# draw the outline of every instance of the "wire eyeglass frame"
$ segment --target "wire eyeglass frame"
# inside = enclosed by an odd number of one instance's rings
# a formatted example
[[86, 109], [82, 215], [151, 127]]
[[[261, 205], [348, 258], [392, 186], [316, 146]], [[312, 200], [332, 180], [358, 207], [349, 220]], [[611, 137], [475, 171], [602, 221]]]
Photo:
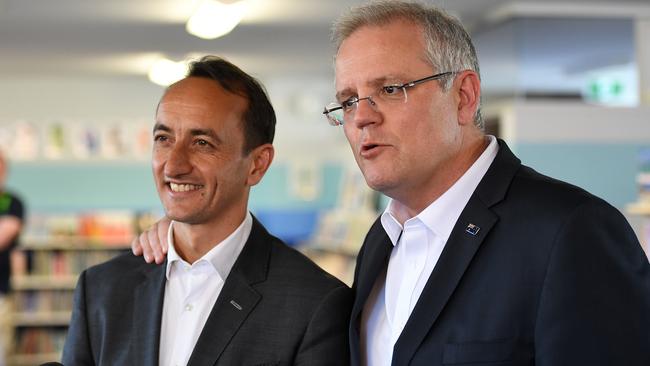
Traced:
[[[382, 86], [375, 95], [371, 95], [361, 98], [357, 96], [352, 97], [340, 103], [334, 102], [327, 105], [322, 112], [327, 119], [330, 125], [335, 126], [343, 125], [346, 115], [355, 112], [359, 103], [363, 100], [367, 100], [375, 108], [377, 104], [376, 100], [385, 101], [398, 101], [403, 98], [405, 104], [408, 99], [406, 89], [428, 81], [441, 79], [450, 75], [455, 74], [455, 72], [449, 71], [436, 74], [423, 78], [397, 85], [390, 85]], [[397, 93], [398, 90], [402, 91], [403, 97]]]

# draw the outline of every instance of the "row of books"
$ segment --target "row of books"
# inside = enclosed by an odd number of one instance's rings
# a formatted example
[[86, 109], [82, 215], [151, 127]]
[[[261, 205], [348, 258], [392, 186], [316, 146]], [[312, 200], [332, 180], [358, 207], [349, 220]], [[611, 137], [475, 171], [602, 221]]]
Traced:
[[113, 250], [77, 251], [66, 250], [64, 251], [34, 251], [32, 254], [32, 264], [27, 273], [17, 273], [17, 275], [44, 276], [77, 276], [85, 269], [91, 266], [102, 263], [112, 258], [119, 253]]
[[637, 183], [639, 194], [639, 202], [642, 202], [650, 206], [650, 171], [646, 172], [642, 172], [638, 173], [637, 178]]
[[73, 301], [73, 297], [70, 290], [43, 290], [35, 291], [31, 290], [29, 291], [18, 291], [14, 293], [14, 303], [16, 310], [22, 313], [43, 313], [64, 312], [68, 312], [72, 310]]
[[136, 234], [147, 228], [160, 217], [160, 213], [144, 212], [138, 212], [115, 210], [117, 211], [105, 211], [78, 213], [62, 214], [33, 213], [27, 220], [27, 229], [22, 242], [29, 246], [36, 246], [40, 245], [47, 246], [53, 243], [65, 243], [69, 245], [86, 245], [90, 244], [103, 245], [123, 245], [130, 242]]
[[58, 353], [62, 351], [64, 345], [66, 334], [66, 327], [55, 327], [51, 328], [20, 328], [16, 329], [16, 354], [47, 354]]
[[650, 206], [650, 148], [645, 149], [641, 149], [638, 154], [638, 164], [637, 185], [639, 192], [639, 202], [644, 202]]

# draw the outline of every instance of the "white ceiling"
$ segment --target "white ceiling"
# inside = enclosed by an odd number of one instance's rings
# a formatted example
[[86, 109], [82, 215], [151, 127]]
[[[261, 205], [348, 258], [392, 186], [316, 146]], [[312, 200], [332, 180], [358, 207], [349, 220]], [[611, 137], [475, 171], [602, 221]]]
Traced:
[[[320, 112], [332, 96], [332, 51], [329, 40], [330, 23], [346, 8], [365, 0], [249, 0], [252, 11], [232, 33], [214, 40], [202, 40], [185, 32], [185, 23], [199, 0], [0, 0], [0, 128], [18, 121], [26, 121], [39, 125], [62, 120], [91, 125], [108, 125], [122, 121], [148, 124], [163, 89], [147, 80], [146, 73], [152, 62], [160, 56], [181, 60], [193, 55], [216, 54], [227, 58], [264, 82], [278, 114], [276, 160], [324, 158], [353, 163], [341, 131], [327, 126]], [[483, 95], [488, 99], [545, 90], [574, 93], [580, 81], [573, 77], [579, 69], [630, 62], [634, 57], [631, 20], [638, 17], [650, 18], [650, 0], [621, 1], [613, 0], [435, 0], [428, 2], [441, 6], [459, 17], [470, 30], [477, 45], [483, 77]], [[313, 146], [328, 146], [322, 150]]]
[[[330, 76], [331, 70], [331, 49], [329, 41], [329, 28], [332, 21], [344, 8], [363, 2], [356, 0], [249, 0], [251, 12], [233, 32], [221, 38], [208, 41], [191, 36], [184, 30], [184, 24], [197, 4], [198, 0], [0, 0], [0, 78], [50, 75], [135, 75], [144, 77], [148, 67], [157, 56], [164, 56], [179, 60], [192, 55], [211, 54], [223, 55], [257, 76], [314, 75]], [[430, 2], [441, 6], [457, 16], [476, 33], [515, 16], [542, 16], [555, 14], [561, 16], [631, 17], [650, 14], [650, 0], [623, 1], [609, 0], [586, 0], [569, 2], [558, 0], [535, 1], [487, 0], [438, 0]]]

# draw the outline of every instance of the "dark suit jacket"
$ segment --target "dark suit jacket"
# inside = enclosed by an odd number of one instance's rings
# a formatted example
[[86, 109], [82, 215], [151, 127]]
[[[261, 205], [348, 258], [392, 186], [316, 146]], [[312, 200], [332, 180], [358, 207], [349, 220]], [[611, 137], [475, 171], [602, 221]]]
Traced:
[[[347, 330], [352, 299], [351, 290], [344, 284], [323, 271], [301, 254], [287, 246], [267, 232], [255, 219], [250, 236], [228, 277], [197, 342], [188, 365], [346, 365], [349, 359]], [[66, 366], [89, 365], [122, 365], [153, 366], [158, 364], [160, 329], [165, 282], [165, 265], [145, 264], [141, 257], [126, 254], [84, 272], [80, 277], [75, 293], [73, 314], [63, 353], [63, 362]], [[241, 310], [230, 303], [234, 300]]]
[[[435, 267], [394, 349], [392, 365], [482, 365], [592, 366], [597, 365], [650, 366], [650, 265], [629, 225], [620, 212], [603, 201], [579, 188], [544, 176], [521, 164], [503, 141], [499, 141], [500, 149], [496, 158], [463, 210]], [[352, 313], [350, 333], [353, 364], [358, 364], [360, 356], [359, 331], [362, 310], [376, 279], [386, 266], [392, 246], [378, 219], [369, 232], [358, 257], [355, 278], [356, 297]], [[473, 235], [466, 230], [471, 223], [481, 228]]]

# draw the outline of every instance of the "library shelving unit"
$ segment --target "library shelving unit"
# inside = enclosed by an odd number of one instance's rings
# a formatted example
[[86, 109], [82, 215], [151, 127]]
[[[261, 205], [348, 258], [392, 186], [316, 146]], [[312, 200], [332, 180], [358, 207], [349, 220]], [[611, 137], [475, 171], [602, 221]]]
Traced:
[[321, 267], [347, 284], [352, 285], [357, 254], [362, 244], [366, 234], [378, 215], [376, 207], [377, 193], [368, 188], [363, 177], [356, 166], [352, 165], [343, 170], [340, 193], [336, 206], [329, 210], [322, 212], [318, 220], [316, 229], [312, 238], [298, 248]]
[[626, 210], [627, 214], [638, 217], [640, 218], [641, 224], [636, 228], [639, 240], [647, 255], [650, 261], [650, 200], [643, 200], [638, 202], [628, 205]]
[[12, 320], [14, 328], [14, 346], [8, 364], [14, 366], [39, 364], [60, 359], [72, 308], [73, 293], [79, 274], [88, 267], [108, 260], [129, 248], [125, 240], [119, 241], [109, 240], [104, 242], [85, 238], [68, 237], [55, 239], [23, 239], [14, 256], [14, 274], [11, 279], [14, 305]]
[[103, 262], [127, 250], [129, 246], [124, 240], [118, 242], [111, 240], [104, 242], [82, 238], [69, 237], [57, 239], [24, 239], [14, 254], [14, 274], [11, 279], [15, 314], [11, 317], [14, 328], [14, 352], [10, 355], [8, 364], [14, 366], [39, 364], [60, 359], [72, 308], [73, 293], [79, 274], [86, 268]]
[[315, 235], [306, 243], [297, 248], [322, 268], [348, 285], [352, 285], [357, 254], [366, 234], [372, 223], [376, 218], [376, 212], [372, 210], [357, 209], [353, 210], [345, 209], [336, 209], [321, 215]]
[[636, 180], [638, 187], [639, 196], [637, 201], [626, 206], [626, 214], [627, 214], [637, 219], [637, 224], [635, 228], [639, 237], [639, 240], [650, 261], [650, 149], [641, 154], [641, 161], [642, 169], [637, 175]]
[[27, 220], [27, 227], [17, 248], [12, 253], [12, 271], [11, 280], [13, 307], [13, 313], [11, 317], [13, 328], [12, 346], [8, 356], [8, 366], [35, 365], [60, 359], [71, 315], [74, 289], [79, 275], [86, 268], [104, 262], [129, 249], [132, 238], [144, 228], [148, 227], [157, 219], [155, 214], [146, 212], [138, 213], [127, 211], [101, 211], [81, 213], [34, 213]]

